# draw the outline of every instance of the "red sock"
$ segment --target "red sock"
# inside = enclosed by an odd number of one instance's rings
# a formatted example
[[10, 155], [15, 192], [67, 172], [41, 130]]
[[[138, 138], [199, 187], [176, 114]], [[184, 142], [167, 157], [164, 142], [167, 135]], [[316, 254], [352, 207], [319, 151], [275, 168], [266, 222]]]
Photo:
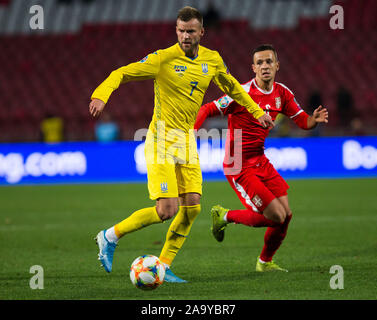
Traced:
[[227, 214], [227, 218], [228, 222], [232, 222], [254, 227], [273, 227], [278, 225], [280, 225], [275, 222], [264, 217], [263, 214], [250, 210], [229, 210]]
[[286, 235], [289, 223], [293, 215], [289, 215], [286, 219], [283, 224], [279, 225], [275, 227], [268, 227], [265, 233], [264, 240], [264, 246], [260, 255], [260, 260], [267, 262], [271, 261], [273, 256], [280, 246]]

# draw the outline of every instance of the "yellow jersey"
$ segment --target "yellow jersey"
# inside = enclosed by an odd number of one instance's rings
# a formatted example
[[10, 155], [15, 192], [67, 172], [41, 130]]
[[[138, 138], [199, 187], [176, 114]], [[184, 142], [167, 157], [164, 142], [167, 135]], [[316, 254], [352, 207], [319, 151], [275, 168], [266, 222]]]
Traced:
[[201, 107], [204, 95], [212, 80], [222, 91], [248, 110], [257, 119], [264, 114], [263, 110], [257, 105], [239, 83], [229, 72], [219, 53], [199, 45], [198, 53], [195, 58], [187, 57], [177, 42], [176, 44], [168, 48], [155, 51], [139, 61], [120, 68], [112, 72], [107, 79], [96, 88], [91, 97], [99, 99], [106, 103], [113, 91], [123, 83], [148, 79], [154, 79], [154, 90], [155, 96], [153, 117], [149, 129], [156, 136], [158, 126], [158, 122], [162, 122], [165, 130], [177, 129], [187, 134], [193, 129], [198, 111]]

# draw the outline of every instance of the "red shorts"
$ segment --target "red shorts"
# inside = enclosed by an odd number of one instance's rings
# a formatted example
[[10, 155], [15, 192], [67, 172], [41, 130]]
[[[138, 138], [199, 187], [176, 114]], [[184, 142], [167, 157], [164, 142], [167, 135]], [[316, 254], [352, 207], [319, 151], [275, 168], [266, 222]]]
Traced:
[[226, 177], [242, 203], [248, 209], [262, 213], [264, 210], [273, 199], [287, 195], [287, 191], [290, 187], [276, 170], [265, 155], [263, 155], [257, 160], [253, 166], [245, 168], [237, 175], [226, 175]]

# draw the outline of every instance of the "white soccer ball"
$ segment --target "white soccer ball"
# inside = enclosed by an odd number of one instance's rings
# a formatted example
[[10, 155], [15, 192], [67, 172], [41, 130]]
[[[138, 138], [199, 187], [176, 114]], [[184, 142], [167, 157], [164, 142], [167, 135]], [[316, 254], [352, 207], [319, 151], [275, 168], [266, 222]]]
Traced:
[[151, 290], [155, 289], [163, 283], [165, 275], [165, 267], [161, 261], [155, 256], [151, 255], [144, 255], [135, 259], [131, 266], [130, 271], [130, 278], [132, 283], [138, 288], [144, 290]]

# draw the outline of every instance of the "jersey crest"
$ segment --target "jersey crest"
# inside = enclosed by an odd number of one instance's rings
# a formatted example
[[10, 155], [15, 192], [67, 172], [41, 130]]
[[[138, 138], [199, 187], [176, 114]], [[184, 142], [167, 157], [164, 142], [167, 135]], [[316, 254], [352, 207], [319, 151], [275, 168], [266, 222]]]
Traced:
[[167, 193], [168, 191], [168, 186], [167, 182], [164, 182], [160, 184], [162, 194], [163, 193]]
[[275, 100], [276, 109], [280, 109], [281, 107], [281, 98], [280, 97], [276, 97]]
[[208, 64], [206, 63], [202, 63], [202, 70], [203, 74], [208, 74]]

